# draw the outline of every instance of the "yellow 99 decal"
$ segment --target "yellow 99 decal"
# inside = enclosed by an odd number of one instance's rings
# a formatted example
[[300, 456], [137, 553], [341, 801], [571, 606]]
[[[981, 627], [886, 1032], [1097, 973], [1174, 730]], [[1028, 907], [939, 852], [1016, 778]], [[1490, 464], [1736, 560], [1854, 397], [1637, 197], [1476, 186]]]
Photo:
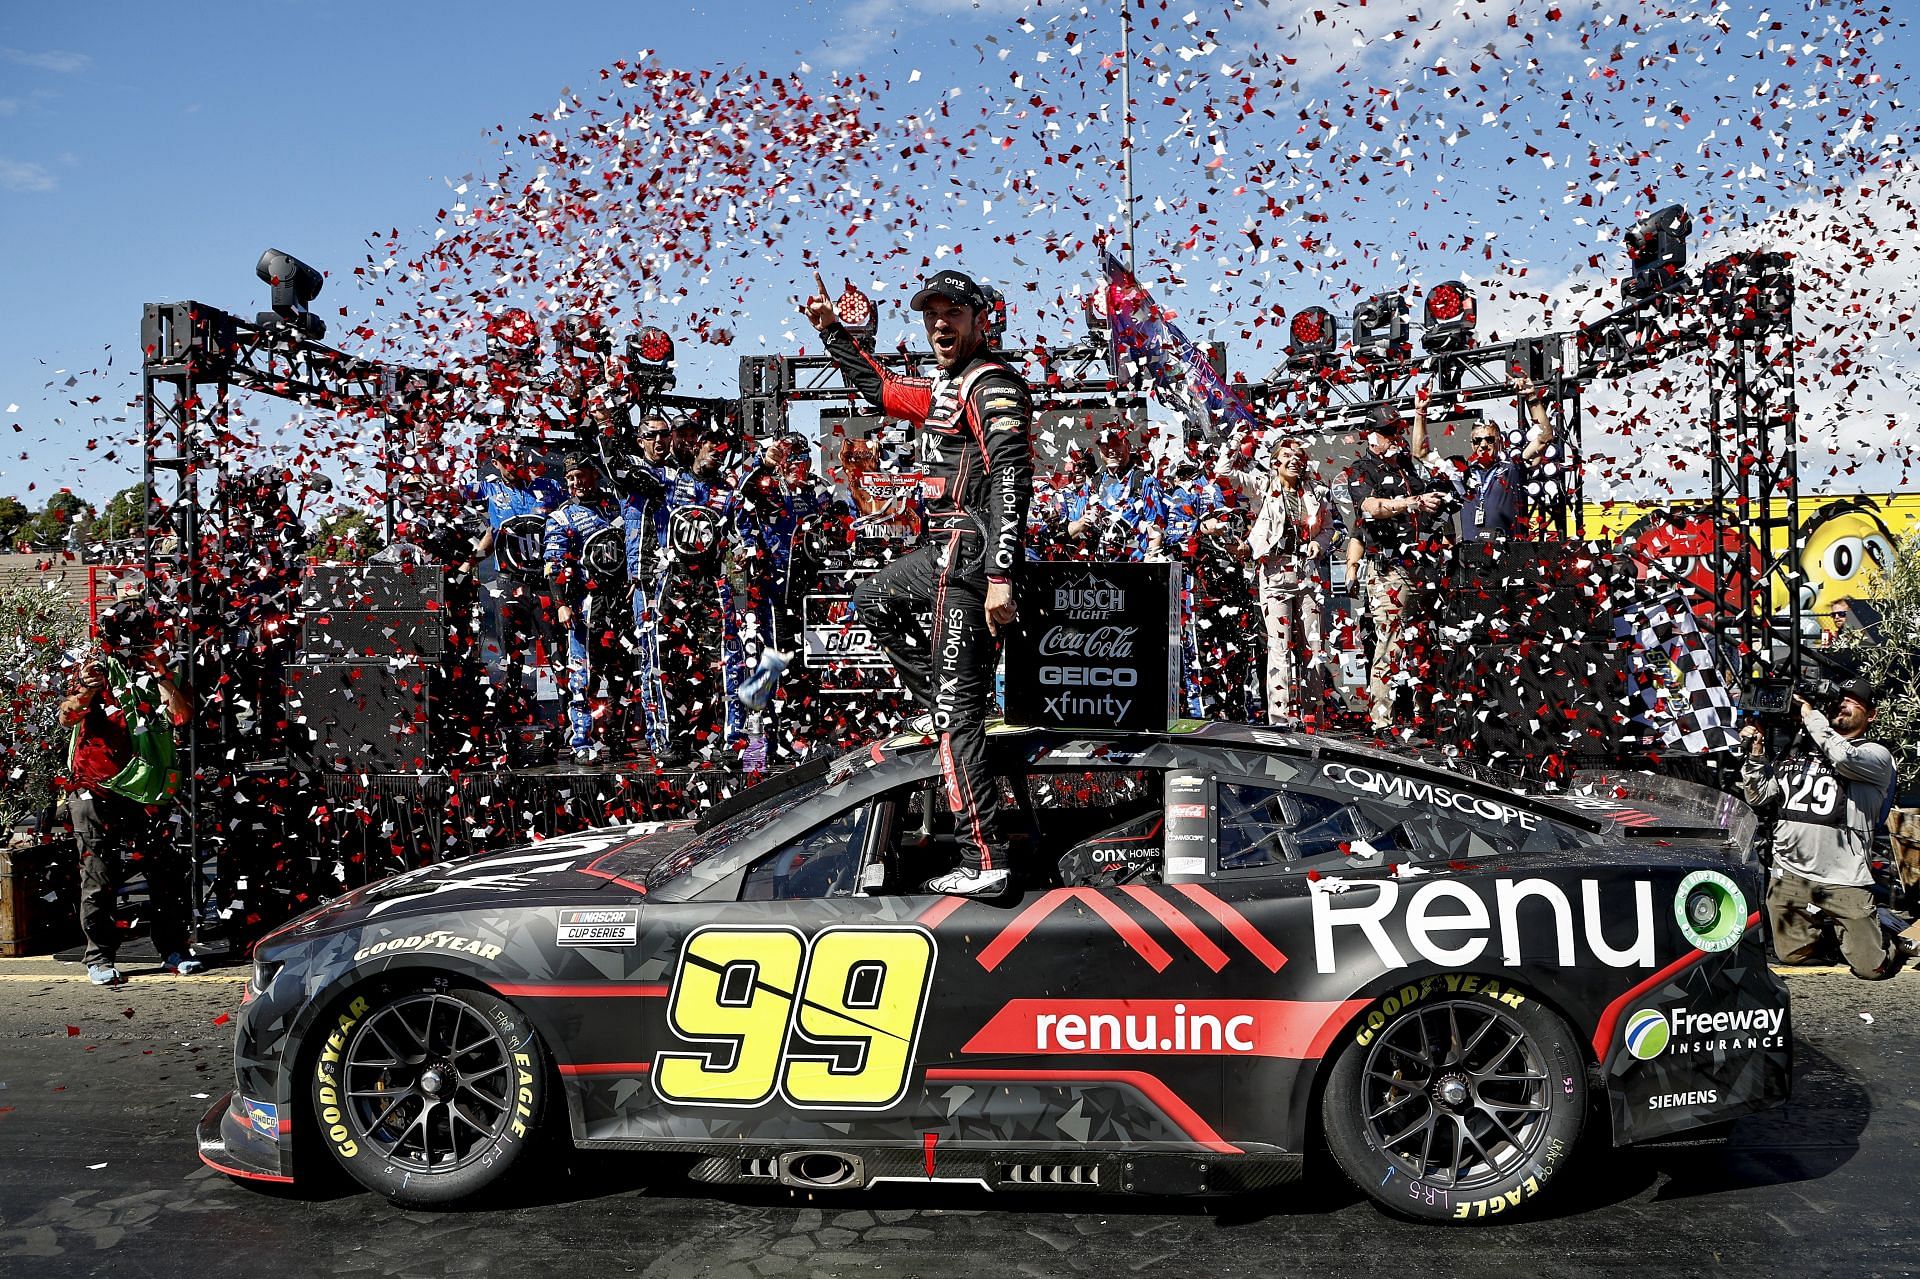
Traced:
[[699, 1052], [660, 1051], [652, 1073], [657, 1094], [669, 1103], [740, 1107], [760, 1106], [780, 1092], [797, 1108], [880, 1109], [896, 1104], [906, 1089], [937, 952], [932, 935], [920, 928], [847, 926], [824, 929], [809, 944], [797, 930], [784, 927], [703, 928], [688, 936], [667, 1008], [669, 1025], [679, 1037], [705, 1045]]

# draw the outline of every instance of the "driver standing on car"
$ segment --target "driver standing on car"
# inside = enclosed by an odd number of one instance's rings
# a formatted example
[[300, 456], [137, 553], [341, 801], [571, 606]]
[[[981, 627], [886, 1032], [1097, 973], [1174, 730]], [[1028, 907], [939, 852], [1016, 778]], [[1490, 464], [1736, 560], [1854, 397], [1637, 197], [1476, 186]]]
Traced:
[[1804, 963], [1815, 951], [1820, 936], [1807, 910], [1813, 906], [1833, 919], [1843, 957], [1856, 977], [1869, 980], [1891, 977], [1916, 951], [1907, 939], [1884, 941], [1871, 891], [1870, 852], [1874, 833], [1895, 775], [1894, 757], [1886, 746], [1864, 738], [1877, 714], [1872, 688], [1865, 680], [1847, 684], [1831, 718], [1802, 697], [1795, 697], [1801, 723], [1813, 749], [1795, 748], [1779, 761], [1769, 758], [1766, 735], [1760, 724], [1748, 723], [1740, 731], [1749, 748], [1742, 775], [1745, 798], [1758, 809], [1774, 811], [1771, 875], [1766, 902], [1776, 957], [1785, 964]]
[[[910, 303], [922, 315], [939, 370], [932, 379], [890, 374], [855, 342], [816, 273], [817, 294], [800, 304], [850, 385], [887, 416], [917, 423], [925, 511], [920, 546], [866, 579], [855, 594], [855, 611], [871, 626], [911, 696], [931, 710], [949, 805], [964, 849], [962, 866], [927, 883], [928, 891], [973, 896], [998, 896], [1010, 883], [997, 784], [987, 768], [984, 728], [994, 689], [997, 634], [1016, 619], [1012, 579], [1019, 570], [1032, 483], [1030, 394], [1022, 377], [990, 354], [991, 305], [977, 282], [959, 271], [943, 270], [929, 278]], [[931, 623], [921, 626], [913, 615], [929, 611]]]

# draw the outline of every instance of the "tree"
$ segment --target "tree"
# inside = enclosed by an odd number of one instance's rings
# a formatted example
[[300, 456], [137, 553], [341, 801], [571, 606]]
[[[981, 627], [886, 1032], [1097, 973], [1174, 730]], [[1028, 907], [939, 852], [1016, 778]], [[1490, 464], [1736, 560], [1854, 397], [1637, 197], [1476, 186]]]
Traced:
[[1873, 683], [1880, 704], [1873, 734], [1894, 752], [1904, 792], [1920, 791], [1920, 529], [1900, 540], [1892, 561], [1880, 575], [1872, 601], [1881, 614], [1878, 626], [1868, 630], [1846, 632], [1841, 643], [1860, 657], [1863, 676]]
[[85, 619], [63, 591], [47, 590], [41, 583], [0, 585], [0, 779], [0, 831], [17, 820], [37, 815], [57, 799], [53, 779], [65, 770], [69, 732], [58, 724], [57, 704], [67, 691], [67, 666], [85, 641]]
[[320, 520], [311, 543], [313, 556], [325, 562], [355, 563], [363, 562], [383, 545], [378, 518], [363, 510], [352, 510]]
[[87, 542], [104, 541], [120, 541], [143, 538], [145, 530], [145, 489], [143, 484], [133, 484], [116, 493], [99, 515], [83, 532], [83, 537]]
[[20, 538], [33, 550], [52, 551], [66, 548], [77, 528], [83, 531], [96, 515], [95, 507], [68, 491], [63, 490], [50, 495], [44, 508], [23, 526]]
[[0, 496], [0, 552], [12, 551], [18, 542], [21, 530], [32, 518], [31, 509], [14, 496]]

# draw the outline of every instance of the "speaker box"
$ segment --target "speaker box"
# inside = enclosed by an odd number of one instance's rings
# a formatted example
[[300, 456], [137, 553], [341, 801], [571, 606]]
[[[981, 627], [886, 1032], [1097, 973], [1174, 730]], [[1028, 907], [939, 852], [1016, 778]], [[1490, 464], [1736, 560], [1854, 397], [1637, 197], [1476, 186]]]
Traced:
[[319, 662], [288, 665], [287, 684], [290, 753], [297, 766], [325, 771], [363, 773], [407, 773], [427, 770], [436, 762], [430, 728], [433, 672], [418, 664]]
[[307, 566], [299, 591], [299, 608], [303, 611], [359, 611], [363, 612], [412, 611], [437, 612], [444, 604], [444, 569], [438, 565], [388, 564], [318, 564]]
[[378, 611], [340, 610], [303, 612], [300, 622], [301, 656], [307, 662], [351, 661], [382, 662], [392, 658], [420, 658], [436, 660], [444, 655], [447, 640], [441, 612], [400, 610]]

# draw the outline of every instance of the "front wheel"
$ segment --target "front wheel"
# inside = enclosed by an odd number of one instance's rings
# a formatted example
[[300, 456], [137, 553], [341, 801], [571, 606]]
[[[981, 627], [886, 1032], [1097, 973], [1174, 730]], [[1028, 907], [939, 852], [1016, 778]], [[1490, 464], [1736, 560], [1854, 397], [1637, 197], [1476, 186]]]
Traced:
[[1346, 1176], [1378, 1203], [1396, 1213], [1433, 1221], [1480, 1221], [1530, 1205], [1571, 1154], [1584, 1125], [1587, 1106], [1586, 1073], [1576, 1040], [1562, 1019], [1536, 1001], [1508, 988], [1491, 995], [1458, 993], [1479, 985], [1471, 979], [1444, 976], [1387, 995], [1353, 1023], [1358, 1029], [1334, 1065], [1322, 1102], [1323, 1126], [1331, 1153]]
[[544, 1114], [547, 1075], [542, 1048], [530, 1024], [516, 1008], [488, 992], [460, 987], [357, 995], [326, 1023], [313, 1067], [312, 1098], [320, 1136], [343, 1168], [360, 1183], [403, 1206], [436, 1206], [464, 1199], [498, 1183], [527, 1156]]

